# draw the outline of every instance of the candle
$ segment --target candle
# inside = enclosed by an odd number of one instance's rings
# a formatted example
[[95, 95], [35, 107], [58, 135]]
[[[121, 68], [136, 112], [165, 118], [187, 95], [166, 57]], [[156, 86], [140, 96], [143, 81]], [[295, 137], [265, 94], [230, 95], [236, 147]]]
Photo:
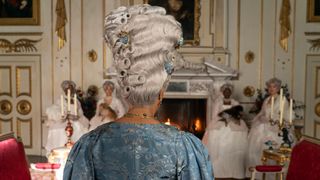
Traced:
[[280, 113], [280, 118], [279, 121], [281, 126], [283, 122], [283, 116], [285, 101], [285, 97], [281, 98], [282, 100], [280, 101], [282, 101]]
[[282, 87], [280, 90], [280, 99], [279, 104], [280, 106], [279, 107], [281, 112], [282, 103], [283, 91]]
[[71, 93], [70, 89], [68, 89], [67, 94], [67, 108], [68, 112], [70, 112], [71, 100]]
[[167, 122], [164, 123], [167, 125], [172, 125], [170, 123], [170, 119], [168, 117]]
[[77, 116], [77, 97], [75, 93], [74, 96], [74, 115]]
[[60, 98], [61, 104], [61, 116], [65, 115], [64, 114], [64, 98], [62, 94], [61, 96], [61, 100]]
[[272, 120], [273, 118], [274, 104], [274, 96], [272, 96], [271, 99], [271, 111], [270, 114], [271, 112], [270, 117]]
[[290, 99], [290, 103], [289, 114], [289, 123], [292, 124], [292, 120], [293, 106], [293, 99]]

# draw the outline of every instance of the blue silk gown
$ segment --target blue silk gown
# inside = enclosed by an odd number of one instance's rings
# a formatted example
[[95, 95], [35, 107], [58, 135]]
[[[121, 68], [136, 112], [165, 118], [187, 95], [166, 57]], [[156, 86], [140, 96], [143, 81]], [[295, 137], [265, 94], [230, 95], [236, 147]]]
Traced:
[[207, 151], [198, 138], [191, 134], [178, 130], [174, 127], [162, 124], [136, 124], [111, 122], [100, 126], [96, 129], [84, 135], [73, 147], [69, 155], [64, 171], [64, 180], [74, 179], [77, 180], [132, 180], [167, 179], [206, 180], [213, 179], [212, 165], [209, 159]]

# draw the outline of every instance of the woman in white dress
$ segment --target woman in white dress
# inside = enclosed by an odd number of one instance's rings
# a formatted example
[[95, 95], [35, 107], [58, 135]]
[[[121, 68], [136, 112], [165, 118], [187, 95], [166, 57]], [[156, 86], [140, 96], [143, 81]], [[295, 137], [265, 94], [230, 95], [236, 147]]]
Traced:
[[207, 125], [205, 133], [202, 139], [203, 144], [205, 144], [210, 152], [210, 149], [208, 145], [209, 141], [211, 141], [209, 138], [210, 131], [212, 131], [213, 130], [216, 123], [220, 118], [218, 116], [219, 113], [226, 109], [228, 109], [239, 104], [240, 103], [232, 98], [231, 97], [233, 91], [233, 87], [231, 84], [225, 83], [227, 84], [222, 85], [220, 89], [221, 95], [220, 95], [214, 100], [213, 105], [211, 118]]
[[[243, 110], [237, 101], [231, 98], [233, 88], [231, 84], [226, 84], [221, 87], [221, 92], [223, 93], [223, 97], [219, 97], [215, 100], [214, 105], [213, 111], [212, 118], [206, 129], [206, 132], [202, 141], [208, 149], [211, 160], [214, 166], [214, 171], [215, 177], [220, 178], [238, 178], [240, 179], [245, 177], [245, 156], [247, 148], [247, 136], [248, 130], [243, 120], [241, 120], [239, 116], [241, 111]], [[219, 120], [224, 119], [228, 124]]]
[[[280, 98], [279, 93], [281, 86], [281, 80], [276, 78], [272, 78], [265, 83], [267, 87], [269, 96], [264, 101], [261, 110], [254, 118], [251, 124], [251, 128], [248, 137], [248, 149], [246, 167], [247, 176], [249, 177], [251, 173], [247, 170], [251, 167], [262, 164], [261, 159], [263, 150], [268, 148], [266, 141], [273, 142], [275, 148], [279, 148], [282, 142], [282, 137], [279, 136], [279, 126], [270, 122], [271, 117], [272, 113], [272, 120], [279, 121], [280, 113]], [[283, 120], [288, 122], [289, 118], [289, 104], [284, 97], [285, 101], [284, 106]], [[272, 98], [270, 97], [274, 97], [274, 101], [273, 114], [271, 111]]]
[[[65, 130], [67, 123], [68, 122], [62, 119], [61, 110], [61, 99], [59, 98], [56, 103], [52, 105], [46, 109], [46, 113], [48, 117], [48, 120], [46, 124], [48, 128], [48, 135], [46, 144], [45, 148], [49, 154], [53, 148], [63, 147], [67, 142], [67, 136]], [[88, 131], [89, 122], [83, 115], [80, 102], [77, 99], [77, 102], [74, 102], [75, 99], [71, 98], [70, 108], [71, 114], [75, 114], [75, 103], [77, 104], [77, 114], [80, 118], [77, 120], [71, 121], [73, 129], [73, 134], [70, 139], [75, 142], [84, 134]], [[65, 93], [63, 97], [64, 111], [64, 115], [67, 114], [67, 92], [70, 88], [71, 96], [72, 98], [75, 92], [76, 86], [73, 81], [66, 80], [62, 82], [61, 87]]]
[[[126, 112], [126, 108], [127, 109], [122, 101], [119, 100], [116, 96], [115, 87], [113, 82], [109, 81], [105, 81], [104, 85], [103, 83], [103, 88], [105, 95], [103, 98], [98, 101], [97, 106], [98, 108], [100, 104], [105, 103], [108, 105], [116, 112], [117, 118], [121, 118]], [[97, 112], [96, 110], [96, 116], [100, 115], [99, 114], [98, 110]], [[96, 118], [98, 117], [93, 117]]]

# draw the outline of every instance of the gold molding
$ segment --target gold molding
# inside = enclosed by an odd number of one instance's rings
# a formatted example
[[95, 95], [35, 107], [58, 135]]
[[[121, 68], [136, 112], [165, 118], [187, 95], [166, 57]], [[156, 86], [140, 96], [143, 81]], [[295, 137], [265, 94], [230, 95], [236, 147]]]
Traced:
[[[83, 35], [84, 29], [83, 31], [84, 26], [83, 21], [84, 17], [83, 19], [83, 0], [79, 0], [81, 1], [81, 18], [80, 16], [81, 20], [80, 19], [81, 23], [81, 87], [83, 91], [84, 87], [84, 59], [83, 40], [84, 40]], [[102, 28], [104, 28], [104, 16], [103, 19], [103, 24]], [[102, 32], [104, 33], [104, 29]], [[104, 3], [104, 0], [103, 1]], [[104, 10], [104, 7], [103, 8]]]
[[319, 117], [320, 117], [320, 102], [319, 102], [315, 105], [314, 109], [314, 113]]
[[319, 75], [320, 70], [320, 66], [317, 66], [315, 70], [316, 70], [315, 83], [316, 83], [315, 86], [315, 98], [316, 98], [320, 97], [320, 94], [318, 94], [318, 84], [317, 83], [319, 82], [319, 78], [318, 78], [320, 74]]
[[0, 20], [0, 24], [3, 25], [11, 25], [18, 26], [23, 25], [21, 26], [30, 25], [40, 25], [40, 13], [41, 15], [40, 8], [40, 0], [32, 0], [32, 17], [18, 18], [1, 18]]
[[[102, 62], [103, 66], [103, 70], [102, 68], [103, 75], [103, 79], [107, 79], [108, 77], [105, 73], [106, 68], [107, 70], [106, 50], [107, 50], [105, 41], [103, 40], [102, 41], [103, 53], [102, 51], [103, 58], [103, 64]], [[102, 4], [103, 8], [103, 16], [102, 20], [103, 20], [102, 24], [104, 24], [105, 14], [105, 1], [103, 1], [103, 6]], [[104, 32], [104, 29], [102, 29], [102, 32]]]
[[241, 1], [237, 1], [238, 5], [237, 10], [238, 11], [237, 14], [237, 38], [236, 42], [237, 46], [237, 69], [239, 72], [240, 68], [240, 29], [241, 13]]
[[13, 129], [13, 120], [12, 122], [13, 118], [6, 119], [0, 118], [0, 135], [2, 132], [2, 122], [10, 122], [10, 130], [12, 133]]
[[3, 69], [9, 69], [9, 92], [1, 92], [0, 90], [0, 96], [2, 95], [6, 95], [12, 97], [12, 73], [11, 66], [0, 66], [0, 70]]
[[278, 1], [275, 1], [275, 7], [274, 18], [275, 16], [274, 23], [275, 23], [274, 26], [273, 42], [274, 49], [273, 50], [273, 58], [272, 60], [273, 64], [272, 69], [273, 67], [273, 73], [271, 77], [275, 77], [276, 65], [276, 57], [277, 43], [276, 38], [277, 40], [276, 36], [277, 38], [277, 31], [278, 27], [277, 24], [278, 20], [277, 22], [278, 16], [277, 18], [278, 10]]
[[96, 62], [97, 60], [97, 58], [98, 56], [96, 51], [92, 49], [93, 50], [88, 51], [88, 57], [90, 62]]
[[31, 112], [32, 108], [32, 104], [28, 101], [26, 100], [22, 100], [18, 102], [16, 106], [16, 108], [19, 114], [20, 113], [22, 115], [27, 115]]
[[32, 118], [26, 119], [17, 118], [17, 137], [19, 137], [23, 139], [21, 135], [22, 135], [21, 130], [21, 124], [24, 123], [29, 123], [29, 132], [30, 144], [28, 145], [27, 146], [25, 142], [23, 143], [25, 148], [32, 148], [33, 146], [32, 131], [33, 133], [32, 128]]
[[295, 83], [294, 78], [295, 59], [295, 52], [296, 44], [295, 42], [296, 38], [295, 34], [296, 30], [295, 27], [296, 29], [296, 0], [294, 0], [293, 5], [293, 13], [292, 30], [292, 54], [291, 58], [292, 56], [291, 67], [291, 86], [290, 91], [291, 91], [290, 93], [293, 97], [294, 87]]
[[21, 39], [15, 40], [13, 43], [10, 41], [6, 39], [0, 39], [0, 49], [4, 49], [6, 53], [19, 52], [36, 52], [39, 50], [34, 45], [43, 39], [34, 40], [23, 38]]
[[1, 100], [0, 103], [0, 114], [5, 115], [7, 115], [11, 113], [12, 111], [12, 103], [10, 101], [6, 100]]
[[[31, 90], [32, 85], [31, 76], [32, 76], [31, 71], [31, 67], [29, 66], [16, 66], [16, 96], [18, 97], [23, 95], [31, 97], [32, 93], [32, 88]], [[29, 92], [21, 92], [21, 76], [20, 71], [23, 69], [27, 69], [29, 72]]]
[[307, 42], [311, 44], [311, 47], [308, 49], [311, 50], [313, 51], [314, 50], [318, 51], [320, 48], [320, 38], [316, 39], [308, 39]]
[[41, 36], [43, 33], [44, 32], [0, 32], [0, 36]]
[[194, 9], [194, 40], [186, 40], [186, 44], [191, 43], [189, 44], [196, 45], [198, 46], [200, 43], [200, 38], [199, 34], [200, 26], [200, 0], [195, 0]]
[[[260, 60], [259, 63], [259, 86], [261, 90], [262, 88], [262, 83], [263, 85], [262, 81], [263, 71], [262, 65], [263, 66], [262, 64], [264, 59], [263, 54], [263, 36], [264, 30], [263, 32], [264, 24], [263, 20], [264, 16], [264, 0], [260, 1], [261, 5], [260, 6], [261, 11], [260, 16], [260, 34], [259, 32], [260, 38], [260, 45], [259, 52], [260, 50], [259, 57], [260, 57], [259, 60]], [[253, 57], [252, 62], [254, 59], [254, 54], [252, 51]], [[250, 59], [250, 56], [249, 57]]]
[[250, 50], [246, 52], [245, 57], [245, 62], [249, 64], [253, 62], [255, 58], [255, 54]]
[[314, 136], [316, 139], [317, 131], [317, 126], [320, 126], [320, 122], [314, 121]]
[[305, 35], [308, 36], [315, 36], [320, 35], [320, 32], [305, 32]]
[[[72, 10], [71, 5], [72, 7], [71, 2], [71, 0], [69, 0], [69, 15], [70, 19], [69, 24], [69, 79], [72, 80], [72, 46], [71, 48], [72, 44], [72, 36], [71, 38], [72, 32], [71, 34], [72, 23], [71, 18]], [[65, 39], [65, 43], [67, 43], [67, 39]], [[82, 22], [81, 22], [82, 24], [84, 23]], [[80, 52], [83, 53], [83, 51]], [[80, 73], [83, 74], [83, 73], [84, 72]], [[66, 28], [66, 25], [65, 26]]]
[[320, 22], [320, 16], [316, 16], [314, 10], [315, 12], [315, 0], [308, 0], [307, 7], [307, 22]]
[[243, 91], [243, 94], [247, 97], [252, 97], [255, 93], [255, 88], [252, 86], [246, 86]]
[[[194, 0], [194, 32], [193, 36], [194, 36], [193, 40], [184, 40], [184, 45], [189, 44], [195, 46], [199, 46], [200, 44], [200, 38], [199, 34], [200, 26], [200, 17], [201, 9], [200, 0]], [[144, 5], [149, 3], [149, 0], [143, 0]]]

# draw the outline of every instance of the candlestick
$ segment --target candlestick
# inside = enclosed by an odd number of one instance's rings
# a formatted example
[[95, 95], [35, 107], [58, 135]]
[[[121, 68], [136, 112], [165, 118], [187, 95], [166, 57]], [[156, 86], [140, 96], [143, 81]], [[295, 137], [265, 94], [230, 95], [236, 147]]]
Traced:
[[64, 114], [64, 98], [62, 94], [60, 99], [61, 103], [61, 116], [65, 115]]
[[75, 93], [74, 95], [74, 115], [78, 116], [77, 115], [77, 97]]
[[70, 112], [71, 100], [71, 93], [70, 89], [68, 89], [67, 94], [67, 108], [68, 112]]
[[271, 111], [270, 118], [273, 119], [274, 103], [274, 96], [272, 96], [271, 99]]
[[293, 106], [293, 99], [290, 99], [290, 103], [289, 114], [289, 123], [292, 124], [292, 120]]
[[281, 112], [282, 103], [283, 91], [283, 90], [281, 87], [280, 91], [280, 95], [279, 106]]

